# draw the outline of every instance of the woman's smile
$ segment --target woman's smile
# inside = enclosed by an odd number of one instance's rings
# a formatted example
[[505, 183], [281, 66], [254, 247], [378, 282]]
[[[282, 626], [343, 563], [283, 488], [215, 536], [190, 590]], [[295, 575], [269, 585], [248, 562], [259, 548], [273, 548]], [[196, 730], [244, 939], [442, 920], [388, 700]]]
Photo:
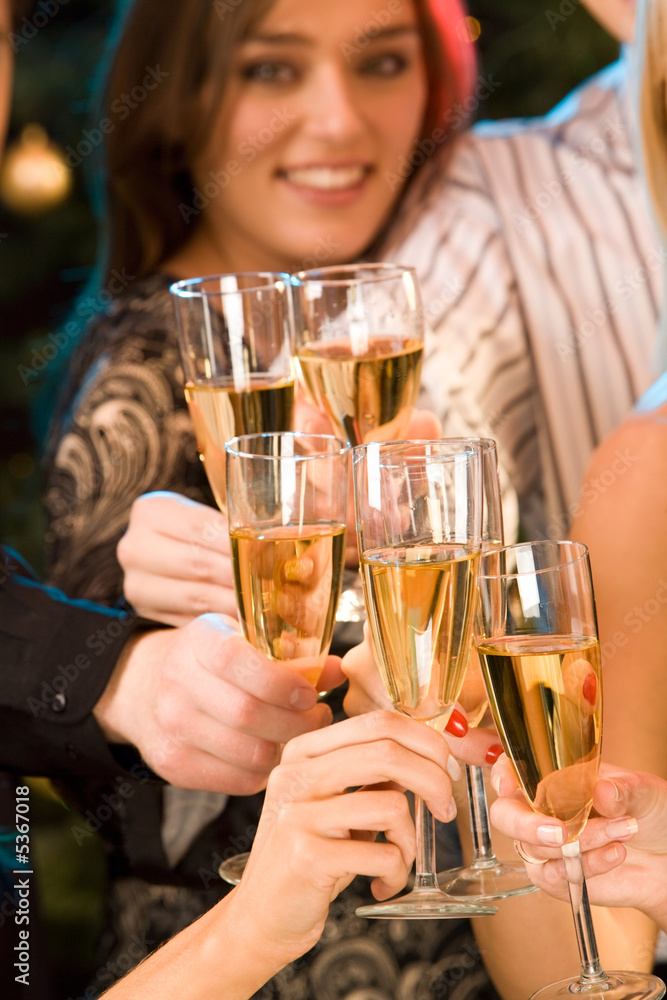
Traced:
[[[325, 261], [330, 264], [358, 258], [382, 228], [396, 201], [396, 188], [387, 181], [410, 156], [424, 121], [427, 98], [426, 68], [416, 7], [413, 0], [405, 0], [387, 22], [382, 0], [338, 0], [334, 5], [306, 0], [278, 0], [237, 47], [225, 101], [207, 148], [194, 164], [194, 186], [201, 189], [210, 174], [252, 148], [227, 187], [204, 209], [203, 224], [193, 238], [217, 246], [220, 269], [299, 269], [325, 239], [335, 250]], [[361, 37], [359, 25], [373, 24], [373, 32]]]

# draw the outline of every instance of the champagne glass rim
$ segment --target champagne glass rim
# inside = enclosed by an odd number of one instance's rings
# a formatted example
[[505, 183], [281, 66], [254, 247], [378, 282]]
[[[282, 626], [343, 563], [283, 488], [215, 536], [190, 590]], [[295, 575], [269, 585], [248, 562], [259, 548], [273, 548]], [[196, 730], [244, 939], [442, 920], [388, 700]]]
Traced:
[[[478, 580], [485, 579], [516, 579], [528, 576], [538, 576], [560, 570], [574, 565], [579, 562], [589, 562], [589, 550], [583, 543], [567, 539], [543, 539], [541, 540], [519, 542], [497, 548], [482, 555], [478, 573]], [[540, 566], [532, 566], [525, 569], [506, 572], [495, 569], [485, 572], [491, 559], [496, 566], [500, 556], [512, 552], [527, 551], [534, 551], [540, 548], [551, 549], [564, 555], [564, 551], [570, 553], [569, 557], [555, 559], [550, 565]]]
[[[483, 442], [493, 440], [470, 437], [466, 437], [456, 438], [422, 439], [406, 439], [398, 441], [376, 442], [368, 442], [351, 447], [355, 464], [370, 452], [374, 451], [379, 455], [401, 458], [432, 459], [439, 459], [452, 458], [464, 455], [480, 454], [484, 447]], [[406, 453], [406, 449], [415, 448], [421, 445], [434, 450], [432, 454], [418, 454], [413, 456]]]
[[[385, 262], [362, 262], [354, 264], [331, 265], [319, 268], [307, 269], [295, 272], [292, 276], [292, 284], [297, 285], [314, 282], [326, 287], [341, 287], [353, 284], [362, 284], [399, 278], [407, 273], [416, 279], [416, 270], [414, 266]], [[355, 277], [359, 271], [362, 274]]]
[[[480, 450], [484, 451], [493, 450], [497, 450], [497, 442], [495, 438], [470, 435], [468, 436], [449, 436], [432, 440], [437, 440], [443, 443], [450, 443], [453, 445], [458, 443], [467, 442], [479, 446]], [[414, 439], [416, 443], [420, 443], [420, 439]], [[429, 442], [432, 439], [422, 439]]]
[[[350, 451], [350, 446], [339, 438], [330, 434], [312, 434], [304, 432], [292, 431], [281, 432], [277, 431], [234, 436], [225, 443], [225, 450], [230, 456], [272, 461], [284, 458], [296, 461], [307, 461], [318, 458], [333, 458], [344, 455]], [[269, 439], [290, 439], [296, 441], [324, 442], [332, 446], [326, 451], [326, 445], [319, 450], [306, 454], [263, 454], [249, 448], [251, 442], [263, 440], [268, 443]]]
[[[243, 272], [225, 272], [179, 280], [170, 285], [169, 290], [171, 294], [181, 298], [201, 298], [254, 293], [271, 289], [281, 290], [290, 286], [291, 282], [291, 276], [288, 272], [272, 271], [247, 271]], [[217, 282], [226, 277], [257, 279], [266, 278], [266, 282], [239, 288], [220, 289], [222, 288], [208, 289], [203, 286], [208, 282]]]

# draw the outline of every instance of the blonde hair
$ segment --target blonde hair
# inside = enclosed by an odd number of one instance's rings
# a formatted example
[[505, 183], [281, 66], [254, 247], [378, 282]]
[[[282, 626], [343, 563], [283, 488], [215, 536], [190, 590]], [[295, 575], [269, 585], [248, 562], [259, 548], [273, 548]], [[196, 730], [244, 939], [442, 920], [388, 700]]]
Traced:
[[640, 49], [640, 75], [639, 90], [640, 134], [645, 175], [652, 203], [663, 237], [667, 242], [667, 0], [645, 0], [640, 12], [638, 28], [638, 42]]
[[[653, 210], [663, 242], [667, 246], [667, 0], [643, 0], [639, 7], [636, 33], [638, 56], [638, 83], [639, 137], [643, 170]], [[667, 371], [667, 269], [663, 267], [663, 305], [659, 328], [654, 364], [657, 372]]]

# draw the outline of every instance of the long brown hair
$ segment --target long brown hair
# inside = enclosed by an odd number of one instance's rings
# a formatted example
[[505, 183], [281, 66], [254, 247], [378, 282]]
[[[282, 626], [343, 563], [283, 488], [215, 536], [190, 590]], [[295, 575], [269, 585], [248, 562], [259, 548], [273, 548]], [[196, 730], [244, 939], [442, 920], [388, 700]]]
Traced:
[[[104, 190], [101, 198], [103, 231], [99, 275], [102, 286], [107, 286], [112, 271], [123, 270], [138, 278], [151, 273], [182, 246], [193, 230], [179, 207], [193, 205], [194, 191], [189, 167], [208, 139], [230, 69], [232, 52], [276, 0], [134, 0], [121, 16], [119, 32], [108, 63], [101, 116], [111, 123], [104, 145]], [[452, 108], [463, 108], [472, 86], [475, 64], [473, 47], [466, 39], [462, 0], [416, 0], [423, 38], [429, 97], [421, 133], [427, 139], [439, 127], [454, 132], [466, 114], [451, 115]], [[141, 94], [141, 81], [150, 70], [164, 74], [158, 85], [123, 118], [122, 95]], [[207, 93], [206, 110], [202, 115], [202, 91]]]

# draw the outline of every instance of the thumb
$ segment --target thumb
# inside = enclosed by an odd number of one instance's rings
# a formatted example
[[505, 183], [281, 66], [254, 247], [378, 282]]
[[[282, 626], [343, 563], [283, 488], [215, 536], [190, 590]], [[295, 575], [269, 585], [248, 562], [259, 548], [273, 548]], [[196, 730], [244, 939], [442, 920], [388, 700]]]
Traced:
[[320, 679], [317, 686], [320, 691], [326, 692], [339, 686], [348, 679], [341, 669], [341, 660], [339, 656], [329, 655], [326, 660]]
[[508, 757], [503, 752], [492, 767], [491, 776], [491, 784], [494, 790], [499, 797], [509, 797], [513, 796], [519, 787], [513, 767]]
[[599, 780], [594, 790], [593, 801], [594, 806], [601, 815], [611, 819], [629, 815], [638, 821], [639, 832], [633, 841], [634, 845], [650, 850], [664, 850], [664, 831], [667, 826], [667, 782], [651, 774], [626, 771], [618, 771], [605, 775]]

